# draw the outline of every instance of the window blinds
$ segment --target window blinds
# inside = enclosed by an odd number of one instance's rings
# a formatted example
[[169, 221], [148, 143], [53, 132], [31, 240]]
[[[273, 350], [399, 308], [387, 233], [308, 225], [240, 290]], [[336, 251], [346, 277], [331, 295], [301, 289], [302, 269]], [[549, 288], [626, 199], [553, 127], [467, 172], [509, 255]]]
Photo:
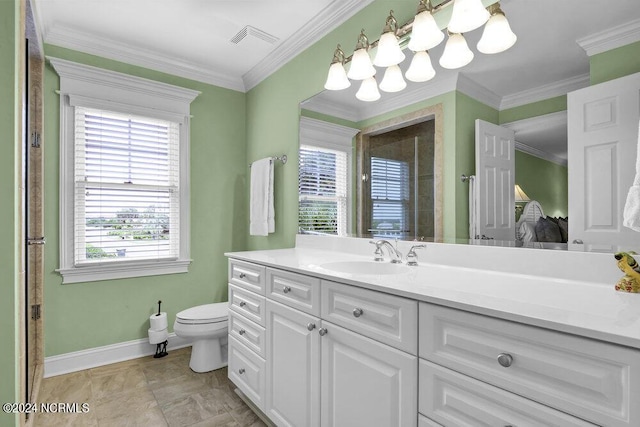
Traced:
[[74, 259], [76, 265], [91, 263], [131, 260], [145, 260], [176, 259], [179, 254], [179, 124], [161, 120], [80, 107], [75, 107], [75, 153]]
[[299, 229], [304, 232], [311, 232], [342, 235], [346, 234], [347, 224], [347, 184], [348, 180], [347, 169], [348, 156], [346, 152], [319, 147], [301, 146], [299, 152]]
[[373, 205], [372, 210], [372, 229], [377, 230], [386, 230], [405, 233], [408, 227], [408, 214], [406, 206], [409, 200], [409, 167], [407, 162], [375, 157], [371, 157], [371, 197]]

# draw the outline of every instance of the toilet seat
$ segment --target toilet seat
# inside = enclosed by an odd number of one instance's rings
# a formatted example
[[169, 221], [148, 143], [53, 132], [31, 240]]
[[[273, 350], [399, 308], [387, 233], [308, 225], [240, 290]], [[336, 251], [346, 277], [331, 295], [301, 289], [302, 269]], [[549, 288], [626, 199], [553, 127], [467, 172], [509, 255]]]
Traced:
[[208, 304], [192, 307], [176, 314], [176, 322], [182, 324], [208, 324], [226, 322], [228, 321], [228, 303], [218, 303]]

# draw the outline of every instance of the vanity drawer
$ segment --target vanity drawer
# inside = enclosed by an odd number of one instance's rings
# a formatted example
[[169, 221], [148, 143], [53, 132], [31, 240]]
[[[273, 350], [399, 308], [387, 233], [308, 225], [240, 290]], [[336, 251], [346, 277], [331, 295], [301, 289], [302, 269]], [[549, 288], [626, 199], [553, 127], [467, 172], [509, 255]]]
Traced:
[[419, 412], [445, 426], [463, 426], [474, 427], [478, 426], [559, 427], [591, 427], [595, 425], [556, 410], [463, 375], [421, 359], [419, 363]]
[[266, 295], [270, 298], [286, 305], [315, 316], [320, 316], [320, 279], [289, 272], [267, 268], [266, 277], [267, 286]]
[[426, 303], [420, 303], [419, 352], [421, 357], [446, 367], [597, 424], [612, 426], [640, 425], [640, 406], [636, 403], [640, 392], [640, 351], [599, 341]]
[[416, 332], [418, 308], [416, 301], [371, 290], [322, 280], [321, 291], [321, 317], [324, 319], [414, 355], [417, 355], [417, 336]]
[[229, 284], [229, 298], [230, 309], [255, 322], [264, 327], [265, 325], [265, 296], [260, 296], [231, 284]]
[[232, 311], [229, 317], [229, 334], [262, 357], [265, 358], [265, 343], [266, 335], [265, 328], [259, 325]]
[[229, 259], [228, 277], [228, 281], [236, 285], [264, 296], [265, 294], [265, 275], [266, 271], [265, 267], [242, 261], [233, 259]]
[[260, 410], [264, 411], [264, 407], [266, 387], [266, 381], [265, 360], [247, 348], [232, 336], [229, 337], [228, 372], [228, 377]]

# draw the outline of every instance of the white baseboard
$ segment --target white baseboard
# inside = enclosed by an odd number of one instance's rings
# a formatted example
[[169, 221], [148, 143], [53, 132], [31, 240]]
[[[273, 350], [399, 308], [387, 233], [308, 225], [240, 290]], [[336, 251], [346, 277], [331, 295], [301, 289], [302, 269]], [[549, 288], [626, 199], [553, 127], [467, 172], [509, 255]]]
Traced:
[[[155, 353], [156, 346], [149, 343], [147, 338], [118, 343], [74, 352], [44, 358], [44, 378], [65, 374], [105, 365], [142, 357], [152, 355]], [[167, 352], [192, 345], [190, 340], [176, 336], [174, 332], [168, 335], [168, 341]]]

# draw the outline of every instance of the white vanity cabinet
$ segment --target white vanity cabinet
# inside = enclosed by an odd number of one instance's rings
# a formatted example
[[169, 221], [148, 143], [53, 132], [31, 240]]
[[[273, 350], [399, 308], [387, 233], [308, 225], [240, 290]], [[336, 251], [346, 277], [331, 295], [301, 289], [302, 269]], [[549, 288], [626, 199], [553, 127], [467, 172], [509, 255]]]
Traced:
[[[261, 316], [260, 295], [231, 280], [229, 286], [231, 312], [230, 355], [229, 377], [277, 426], [344, 427], [372, 426], [417, 427], [417, 302], [378, 292], [325, 281], [309, 276], [266, 267], [265, 276], [264, 322]], [[255, 291], [261, 274], [258, 266], [242, 264], [235, 266], [236, 260], [230, 260], [230, 277], [243, 273], [252, 280], [249, 284]], [[260, 360], [264, 360], [264, 391], [248, 383], [256, 376]], [[264, 359], [259, 358], [260, 339], [261, 323], [265, 331]], [[247, 320], [257, 326], [250, 332], [246, 325]], [[244, 366], [243, 378], [238, 373], [239, 362]], [[252, 364], [248, 354], [257, 358]], [[244, 381], [243, 387], [235, 382]], [[244, 330], [241, 338], [237, 333]]]
[[266, 268], [258, 265], [237, 260], [230, 260], [228, 271], [229, 293], [229, 329], [228, 352], [228, 376], [245, 395], [249, 397], [259, 409], [264, 410], [264, 402], [266, 394], [266, 386], [265, 337], [266, 333], [265, 324], [265, 296]]

